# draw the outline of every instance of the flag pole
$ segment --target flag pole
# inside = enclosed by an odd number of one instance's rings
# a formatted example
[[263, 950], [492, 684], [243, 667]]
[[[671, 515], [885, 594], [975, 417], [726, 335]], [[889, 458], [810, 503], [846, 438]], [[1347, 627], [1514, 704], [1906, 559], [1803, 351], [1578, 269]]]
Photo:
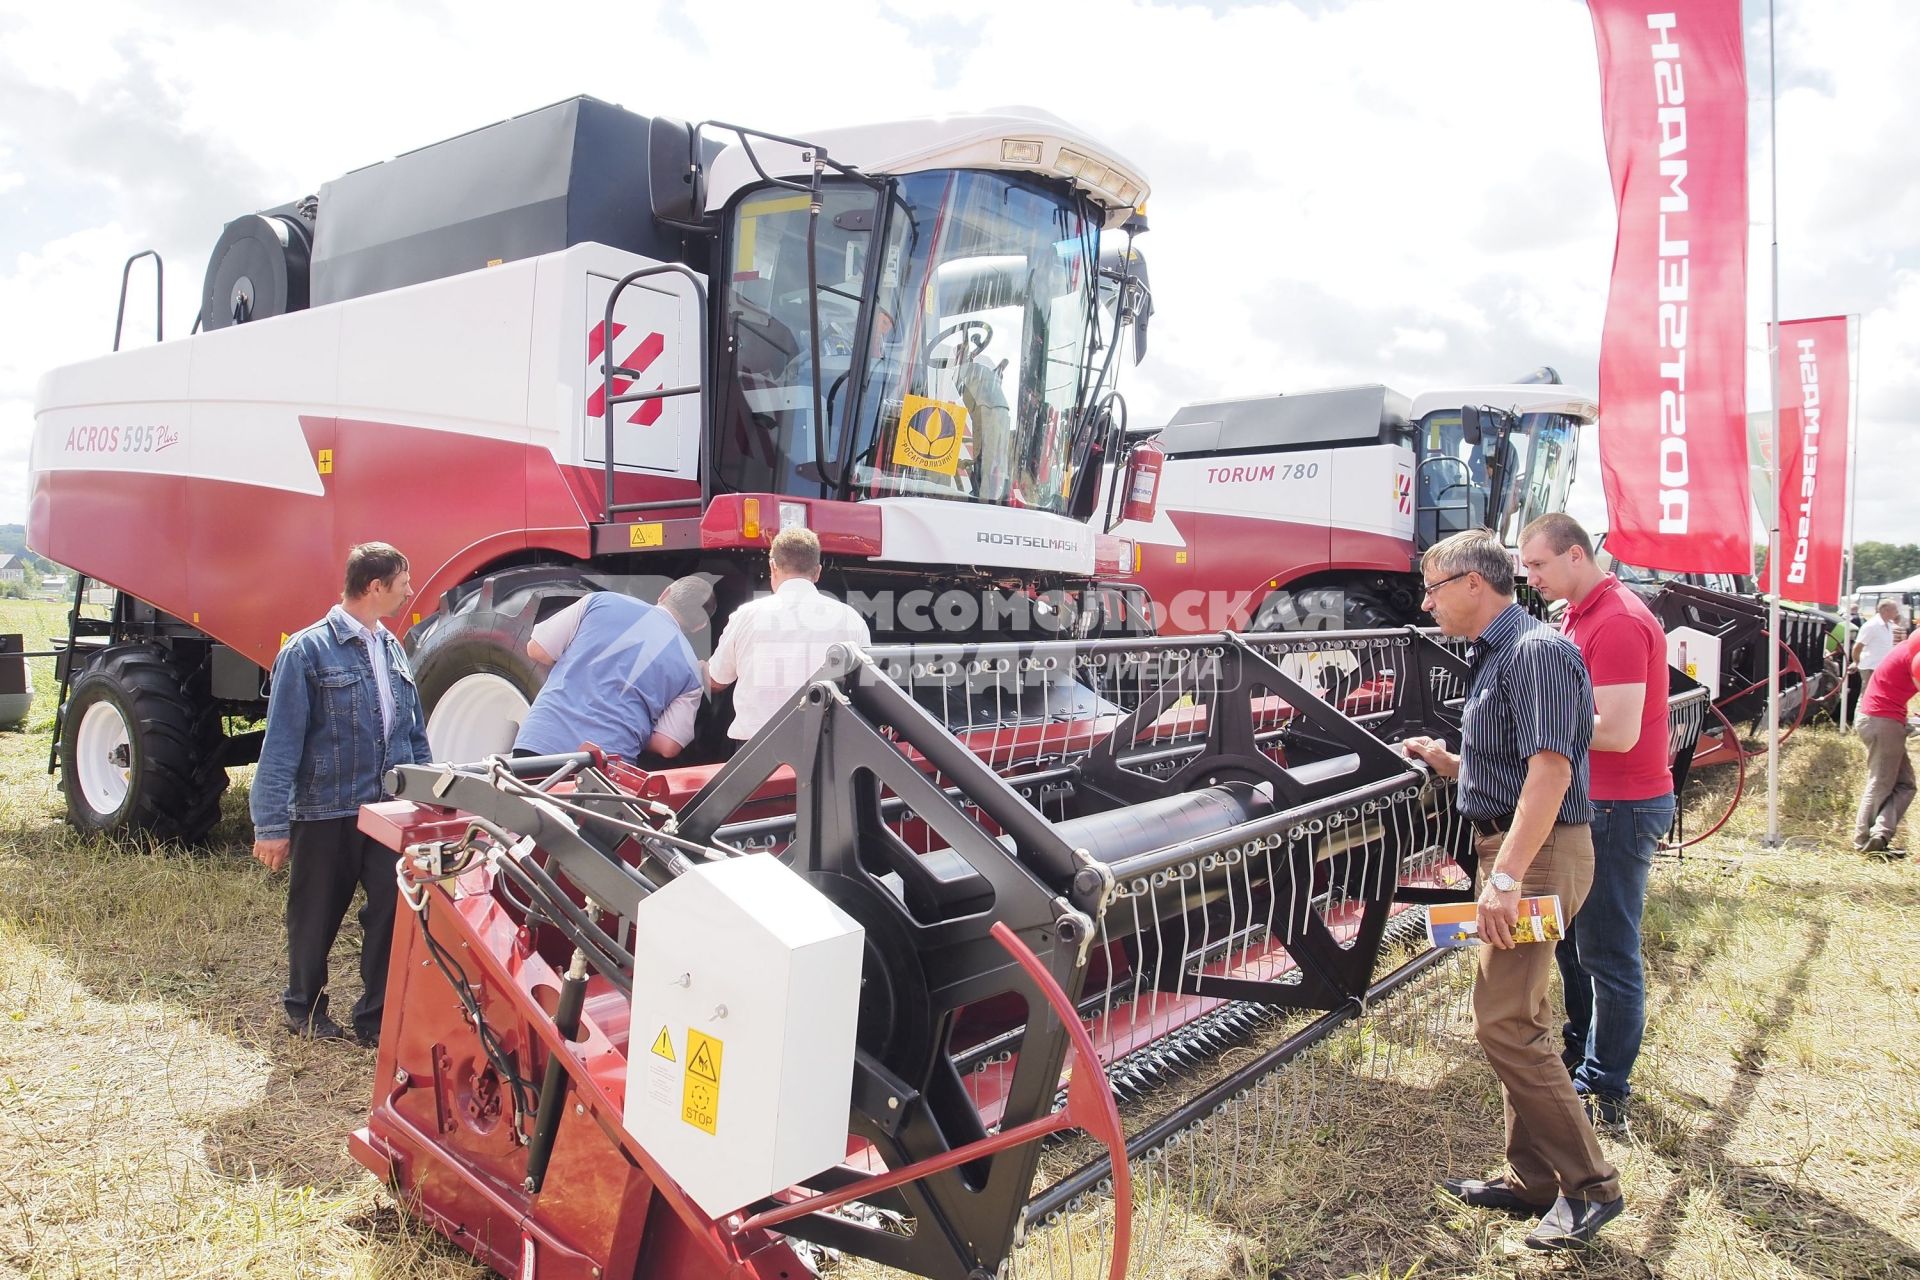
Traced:
[[1855, 313], [1850, 316], [1850, 387], [1849, 404], [1846, 525], [1842, 548], [1841, 578], [1843, 590], [1840, 606], [1843, 636], [1847, 637], [1841, 648], [1840, 727], [1850, 731], [1857, 708], [1848, 704], [1848, 681], [1852, 658], [1853, 638], [1848, 629], [1857, 582], [1853, 551], [1857, 502], [1859, 352], [1861, 345], [1862, 315]]
[[1768, 767], [1766, 846], [1775, 848], [1782, 843], [1779, 829], [1780, 621], [1780, 552], [1781, 446], [1782, 438], [1779, 351], [1779, 279], [1776, 44], [1773, 0], [1768, 2], [1769, 83], [1769, 133], [1771, 224], [1771, 322], [1769, 328], [1769, 356], [1773, 418], [1770, 470], [1772, 497], [1768, 519], [1769, 636]]

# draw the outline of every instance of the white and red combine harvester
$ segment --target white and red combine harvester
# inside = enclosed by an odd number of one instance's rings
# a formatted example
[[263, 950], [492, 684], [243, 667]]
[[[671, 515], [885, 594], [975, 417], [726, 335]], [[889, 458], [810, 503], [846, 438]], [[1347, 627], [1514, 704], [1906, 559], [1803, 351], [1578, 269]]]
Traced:
[[[813, 527], [829, 560], [825, 584], [855, 601], [905, 598], [904, 616], [873, 616], [876, 638], [906, 638], [917, 623], [962, 636], [1005, 608], [929, 614], [924, 601], [950, 589], [968, 598], [1071, 601], [1102, 566], [1094, 480], [1123, 446], [1110, 404], [1117, 343], [1138, 285], [1101, 266], [1100, 233], [1127, 230], [1148, 190], [1137, 169], [1058, 119], [1030, 112], [904, 121], [788, 139], [731, 126], [682, 124], [579, 97], [357, 170], [305, 200], [234, 220], [214, 249], [195, 334], [52, 371], [39, 384], [31, 463], [30, 546], [116, 593], [111, 619], [74, 620], [54, 752], [76, 824], [197, 838], [213, 823], [229, 765], [251, 760], [258, 743], [222, 732], [223, 717], [260, 715], [276, 649], [334, 599], [345, 548], [368, 539], [395, 543], [413, 564], [409, 645], [439, 758], [469, 760], [506, 747], [539, 681], [523, 649], [531, 625], [597, 584], [643, 593], [689, 571], [712, 575], [723, 613], [764, 583], [764, 546], [787, 523]], [[1064, 603], [1037, 610], [1053, 628], [1092, 629]], [[722, 707], [702, 723], [705, 743], [726, 723]]]
[[1395, 626], [1421, 621], [1417, 563], [1420, 552], [1448, 534], [1475, 527], [1492, 528], [1514, 546], [1521, 528], [1537, 515], [1563, 510], [1576, 465], [1579, 430], [1598, 416], [1593, 400], [1560, 385], [1552, 370], [1541, 370], [1534, 382], [1435, 389], [1410, 399], [1382, 385], [1368, 385], [1201, 403], [1184, 407], [1151, 440], [1162, 454], [1156, 510], [1149, 521], [1121, 518], [1112, 531], [1131, 542], [1132, 580], [1146, 587], [1163, 633], [1184, 634], [1221, 628], [1328, 630]]

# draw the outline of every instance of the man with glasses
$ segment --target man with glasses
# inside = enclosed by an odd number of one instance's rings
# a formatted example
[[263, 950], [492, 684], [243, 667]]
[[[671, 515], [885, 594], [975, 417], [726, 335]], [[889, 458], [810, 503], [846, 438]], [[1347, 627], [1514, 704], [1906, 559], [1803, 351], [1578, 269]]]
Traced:
[[1570, 642], [1514, 603], [1514, 564], [1495, 534], [1478, 529], [1453, 535], [1430, 548], [1423, 557], [1424, 603], [1444, 634], [1470, 639], [1471, 684], [1463, 710], [1462, 749], [1457, 756], [1433, 738], [1408, 738], [1405, 749], [1444, 776], [1457, 777], [1459, 811], [1473, 823], [1479, 866], [1489, 872], [1478, 900], [1478, 976], [1474, 992], [1475, 1034], [1500, 1082], [1505, 1106], [1507, 1171], [1491, 1179], [1446, 1179], [1441, 1186], [1470, 1205], [1541, 1218], [1524, 1243], [1535, 1249], [1580, 1249], [1624, 1207], [1617, 1171], [1607, 1162], [1553, 1043], [1549, 979], [1555, 963], [1551, 947], [1512, 941], [1521, 896], [1559, 895], [1564, 918], [1576, 916], [1594, 879], [1587, 755], [1593, 732], [1592, 690], [1579, 653]]
[[1589, 759], [1595, 857], [1593, 886], [1579, 917], [1556, 947], [1567, 1011], [1563, 1058], [1600, 1134], [1627, 1138], [1629, 1081], [1644, 1035], [1645, 988], [1639, 929], [1654, 852], [1672, 826], [1674, 810], [1667, 713], [1668, 668], [1665, 632], [1644, 603], [1596, 564], [1588, 535], [1572, 517], [1555, 512], [1535, 519], [1521, 532], [1521, 556], [1530, 583], [1548, 601], [1566, 600], [1564, 631], [1580, 650], [1594, 687], [1595, 721]]
[[619, 592], [595, 591], [535, 626], [527, 650], [534, 662], [551, 669], [514, 741], [514, 756], [536, 756], [578, 751], [585, 743], [632, 761], [644, 751], [666, 759], [677, 755], [692, 740], [704, 688], [700, 665], [686, 637], [706, 631], [714, 601], [709, 583], [693, 575], [670, 583], [653, 606]]

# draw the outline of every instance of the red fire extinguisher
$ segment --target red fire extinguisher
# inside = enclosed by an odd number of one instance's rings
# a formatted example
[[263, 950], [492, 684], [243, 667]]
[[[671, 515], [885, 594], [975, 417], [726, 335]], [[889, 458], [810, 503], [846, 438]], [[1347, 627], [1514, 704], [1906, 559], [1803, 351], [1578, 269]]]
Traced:
[[1123, 520], [1149, 522], [1155, 519], [1160, 478], [1165, 459], [1164, 450], [1154, 441], [1148, 440], [1135, 445], [1130, 455], [1125, 477], [1126, 486], [1122, 514]]

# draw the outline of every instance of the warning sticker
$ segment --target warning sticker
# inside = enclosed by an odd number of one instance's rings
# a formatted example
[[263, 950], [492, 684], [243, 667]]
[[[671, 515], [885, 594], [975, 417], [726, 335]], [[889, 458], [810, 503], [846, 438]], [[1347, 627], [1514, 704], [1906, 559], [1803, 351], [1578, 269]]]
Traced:
[[711, 1135], [717, 1135], [718, 1103], [723, 1057], [723, 1042], [689, 1027], [686, 1045], [687, 1059], [682, 1092], [682, 1120]]
[[659, 523], [644, 523], [630, 526], [630, 549], [655, 548], [664, 547], [664, 526]]
[[668, 1027], [663, 1025], [652, 1046], [652, 1053], [671, 1062], [677, 1061]]
[[967, 411], [964, 405], [908, 394], [904, 397], [903, 410], [892, 456], [894, 464], [951, 476], [957, 473], [961, 438], [967, 425]]

